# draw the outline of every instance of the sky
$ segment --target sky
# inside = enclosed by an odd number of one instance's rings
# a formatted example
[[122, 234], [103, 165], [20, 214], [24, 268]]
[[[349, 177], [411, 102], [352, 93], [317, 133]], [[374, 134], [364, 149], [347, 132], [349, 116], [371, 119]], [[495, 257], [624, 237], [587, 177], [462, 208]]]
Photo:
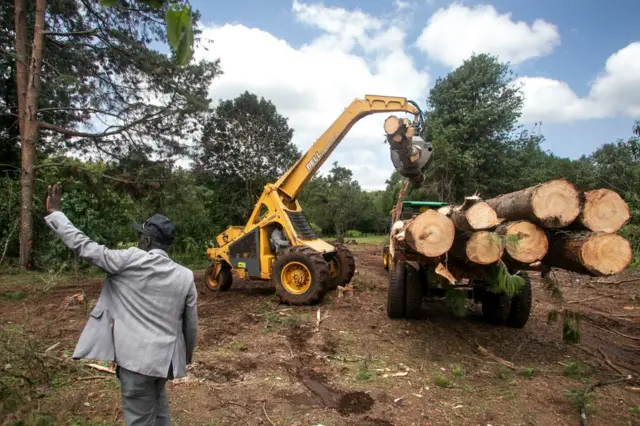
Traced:
[[[531, 130], [538, 121], [545, 139], [544, 148], [561, 157], [579, 158], [592, 152], [603, 144], [631, 136], [634, 119], [640, 119], [640, 31], [637, 24], [640, 8], [638, 0], [616, 0], [609, 5], [593, 0], [482, 1], [408, 0], [324, 0], [235, 0], [231, 2], [216, 0], [191, 0], [191, 5], [201, 13], [202, 45], [196, 49], [195, 58], [220, 59], [223, 75], [213, 81], [209, 94], [214, 101], [233, 98], [247, 90], [272, 101], [294, 130], [293, 142], [305, 151], [354, 99], [370, 94], [407, 97], [425, 108], [429, 91], [437, 79], [445, 76], [474, 53], [489, 53], [510, 64], [525, 97], [520, 125]], [[334, 161], [351, 169], [362, 187], [370, 190], [383, 188], [393, 169], [384, 140], [382, 123], [389, 114], [380, 113], [362, 119], [354, 126], [322, 168], [320, 173], [326, 173]]]

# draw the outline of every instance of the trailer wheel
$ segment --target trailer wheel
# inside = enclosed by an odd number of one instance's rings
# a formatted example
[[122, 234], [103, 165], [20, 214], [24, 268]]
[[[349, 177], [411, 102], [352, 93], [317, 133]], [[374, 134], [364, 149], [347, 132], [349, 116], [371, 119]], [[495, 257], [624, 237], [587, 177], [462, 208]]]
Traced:
[[205, 275], [205, 283], [207, 288], [212, 291], [225, 291], [229, 290], [232, 285], [233, 278], [230, 266], [225, 262], [223, 262], [221, 269], [216, 278], [214, 278], [214, 264], [210, 265], [207, 269]]
[[417, 319], [421, 318], [422, 314], [423, 286], [420, 271], [407, 264], [405, 266], [405, 280], [406, 284], [405, 297], [405, 317], [411, 319]]
[[508, 326], [516, 328], [523, 328], [529, 319], [532, 305], [532, 293], [531, 280], [528, 273], [524, 272], [521, 274], [525, 281], [525, 284], [519, 293], [511, 298], [511, 303], [509, 316], [506, 322]]
[[482, 306], [482, 313], [485, 319], [490, 323], [496, 325], [504, 325], [509, 317], [511, 305], [511, 300], [509, 296], [503, 293], [496, 293], [486, 290], [483, 295]]
[[283, 303], [294, 305], [310, 305], [319, 302], [323, 297], [326, 291], [326, 287], [329, 277], [329, 266], [320, 253], [306, 246], [298, 246], [291, 249], [279, 257], [274, 264], [272, 270], [272, 280], [274, 281], [276, 294]]
[[406, 291], [405, 268], [405, 261], [397, 261], [395, 268], [390, 274], [387, 299], [387, 314], [389, 318], [395, 318], [393, 319], [403, 318], [405, 314], [405, 299]]

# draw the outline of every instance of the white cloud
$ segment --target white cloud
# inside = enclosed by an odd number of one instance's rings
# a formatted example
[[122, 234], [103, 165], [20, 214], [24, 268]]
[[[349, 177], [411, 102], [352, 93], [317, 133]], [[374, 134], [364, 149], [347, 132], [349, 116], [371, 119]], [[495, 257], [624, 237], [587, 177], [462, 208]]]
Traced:
[[524, 122], [542, 121], [551, 122], [567, 122], [588, 119], [606, 118], [620, 115], [634, 117], [640, 117], [640, 42], [634, 42], [611, 55], [606, 61], [604, 72], [592, 82], [588, 95], [582, 98], [577, 95], [565, 82], [541, 77], [522, 77], [516, 81], [522, 84], [525, 97], [522, 120]]
[[509, 61], [514, 64], [550, 54], [560, 41], [560, 36], [555, 25], [540, 19], [535, 20], [532, 24], [522, 21], [513, 21], [511, 13], [499, 14], [492, 5], [465, 6], [454, 2], [446, 9], [440, 8], [431, 16], [416, 43], [419, 48], [428, 54], [430, 59], [436, 60], [454, 69], [474, 53], [478, 54], [487, 53], [497, 55], [501, 61]]
[[[322, 30], [322, 35], [297, 49], [263, 30], [234, 24], [203, 28], [203, 38], [213, 40], [207, 50], [196, 50], [195, 57], [220, 58], [224, 74], [212, 82], [211, 95], [214, 100], [234, 98], [246, 90], [271, 100], [282, 114], [289, 117], [289, 124], [294, 130], [294, 142], [305, 151], [344, 110], [354, 98], [360, 98], [367, 94], [402, 96], [421, 102], [426, 98], [430, 76], [425, 72], [419, 71], [404, 49], [405, 32], [402, 26], [382, 21], [363, 12], [303, 3], [294, 0], [292, 8], [299, 22]], [[363, 119], [354, 126], [321, 170], [327, 171], [336, 160], [353, 170], [355, 178], [367, 189], [381, 188], [393, 170], [387, 146], [383, 144], [382, 123], [389, 114], [375, 114]], [[355, 52], [357, 48], [364, 52], [364, 56]]]

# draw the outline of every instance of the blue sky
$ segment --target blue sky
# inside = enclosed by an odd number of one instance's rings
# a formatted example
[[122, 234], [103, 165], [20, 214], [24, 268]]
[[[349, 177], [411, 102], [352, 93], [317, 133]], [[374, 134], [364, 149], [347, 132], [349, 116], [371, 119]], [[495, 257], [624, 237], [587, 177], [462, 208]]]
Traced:
[[[353, 97], [371, 93], [409, 97], [424, 105], [429, 89], [438, 77], [450, 72], [471, 49], [496, 54], [503, 60], [512, 59], [512, 68], [525, 86], [526, 101], [522, 124], [530, 129], [535, 121], [541, 121], [546, 148], [558, 155], [574, 158], [590, 153], [602, 144], [630, 136], [634, 118], [640, 119], [640, 33], [637, 22], [640, 11], [640, 1], [616, 0], [615, 7], [591, 0], [485, 1], [404, 0], [344, 1], [282, 0], [257, 1], [237, 0], [232, 2], [192, 0], [191, 5], [201, 12], [205, 38], [214, 41], [207, 52], [196, 53], [196, 57], [220, 58], [225, 76], [212, 86], [213, 98], [229, 98], [246, 89], [272, 100], [283, 114], [290, 117], [290, 125], [296, 130], [295, 143], [306, 149], [337, 116]], [[354, 169], [356, 177], [366, 188], [379, 188], [392, 170], [387, 152], [377, 139], [384, 116], [358, 124], [328, 162], [335, 160]], [[392, 53], [397, 55], [392, 59], [384, 60]]]

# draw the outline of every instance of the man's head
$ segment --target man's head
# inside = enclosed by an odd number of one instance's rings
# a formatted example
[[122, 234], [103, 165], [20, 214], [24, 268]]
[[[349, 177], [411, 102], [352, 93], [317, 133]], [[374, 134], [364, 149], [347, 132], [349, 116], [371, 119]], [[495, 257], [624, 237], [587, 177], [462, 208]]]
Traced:
[[133, 227], [139, 235], [138, 247], [143, 250], [148, 251], [154, 249], [159, 249], [167, 251], [173, 242], [175, 234], [175, 229], [173, 224], [170, 219], [165, 216], [159, 214], [155, 214], [143, 224], [134, 224]]

